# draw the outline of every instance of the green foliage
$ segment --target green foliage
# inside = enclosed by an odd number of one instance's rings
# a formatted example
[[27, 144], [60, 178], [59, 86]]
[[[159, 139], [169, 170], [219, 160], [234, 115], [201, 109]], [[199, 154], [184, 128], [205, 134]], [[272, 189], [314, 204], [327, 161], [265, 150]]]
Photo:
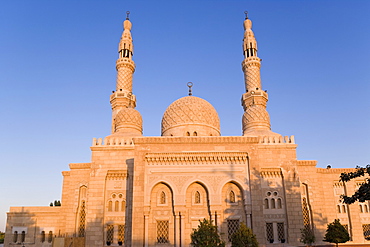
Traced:
[[[366, 178], [366, 182], [360, 186], [358, 190], [351, 196], [346, 196], [342, 195], [343, 202], [347, 204], [351, 204], [357, 201], [361, 202], [365, 202], [366, 200], [370, 200], [370, 180]], [[355, 178], [365, 176], [369, 176], [370, 174], [370, 165], [367, 165], [365, 168], [357, 166], [355, 172], [345, 173], [341, 173], [340, 177], [340, 181], [343, 182], [347, 182]]]
[[299, 229], [301, 230], [301, 237], [300, 242], [301, 242], [305, 244], [310, 246], [316, 241], [315, 236], [312, 230], [308, 228]]
[[255, 234], [253, 234], [252, 230], [249, 228], [243, 223], [241, 223], [239, 229], [232, 235], [231, 239], [232, 247], [258, 247], [258, 245], [259, 245]]
[[55, 200], [53, 204], [53, 202], [50, 203], [51, 208], [53, 206], [61, 206], [61, 204], [60, 200]]
[[5, 233], [0, 231], [0, 244], [3, 244], [4, 243]]
[[323, 241], [327, 242], [334, 243], [337, 245], [339, 244], [337, 243], [344, 243], [350, 240], [349, 234], [348, 233], [344, 226], [340, 224], [340, 220], [339, 219], [335, 219], [333, 223], [328, 224], [325, 236]]
[[201, 223], [200, 224], [196, 230], [195, 228], [191, 234], [191, 245], [195, 247], [223, 247], [226, 245], [225, 244], [221, 239], [218, 233], [217, 228], [218, 227], [214, 226], [211, 220], [203, 219], [203, 221], [198, 221]]

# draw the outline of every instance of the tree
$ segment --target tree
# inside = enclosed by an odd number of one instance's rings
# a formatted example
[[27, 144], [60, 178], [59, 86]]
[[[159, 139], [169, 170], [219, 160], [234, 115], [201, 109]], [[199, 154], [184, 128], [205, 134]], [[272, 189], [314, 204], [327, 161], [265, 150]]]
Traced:
[[333, 223], [328, 224], [325, 236], [323, 241], [333, 243], [335, 243], [337, 247], [338, 245], [338, 243], [344, 243], [350, 240], [350, 238], [348, 232], [344, 227], [344, 226], [340, 224], [340, 220], [339, 219], [335, 219]]
[[225, 244], [221, 239], [218, 233], [217, 228], [218, 227], [214, 226], [211, 220], [203, 219], [203, 221], [199, 220], [200, 224], [196, 230], [195, 228], [191, 234], [191, 245], [195, 247], [223, 247], [226, 245]]
[[252, 230], [249, 228], [243, 223], [241, 223], [239, 228], [231, 237], [231, 239], [232, 247], [258, 247], [258, 242], [255, 234], [253, 234]]
[[[366, 200], [370, 200], [370, 180], [367, 178], [366, 180], [352, 196], [348, 196], [342, 195], [343, 202], [347, 204], [351, 204], [357, 201], [361, 202], [365, 202]], [[343, 182], [347, 182], [357, 177], [370, 176], [370, 164], [365, 167], [366, 168], [357, 166], [355, 172], [345, 173], [341, 173], [340, 177], [340, 181]]]
[[310, 246], [316, 241], [315, 236], [313, 232], [310, 228], [306, 228], [306, 227], [302, 229], [300, 229], [301, 231], [301, 237], [300, 242], [304, 243], [306, 246]]
[[3, 244], [4, 243], [5, 233], [0, 231], [0, 244]]

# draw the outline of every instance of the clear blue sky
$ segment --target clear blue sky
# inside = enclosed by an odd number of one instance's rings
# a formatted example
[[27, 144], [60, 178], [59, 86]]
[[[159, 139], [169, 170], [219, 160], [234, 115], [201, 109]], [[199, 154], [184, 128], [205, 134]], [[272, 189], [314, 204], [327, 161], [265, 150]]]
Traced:
[[248, 10], [259, 46], [259, 56], [262, 60], [262, 87], [269, 92], [268, 110], [271, 118], [272, 130], [283, 135], [295, 135], [299, 160], [318, 160], [318, 167], [353, 167], [370, 163], [370, 48], [370, 1], [225, 1], [212, 0], [168, 1], [113, 0], [105, 1], [80, 0], [76, 1], [14, 1], [0, 2], [0, 127], [2, 140], [0, 146], [1, 189], [0, 210], [0, 230], [5, 231], [6, 213], [10, 206], [33, 205], [47, 205], [56, 199], [60, 199], [62, 182], [61, 171], [68, 170], [68, 163], [90, 162], [92, 137], [104, 137], [110, 134], [111, 118], [109, 95], [115, 87], [117, 48], [126, 11], [131, 10], [132, 32], [135, 48], [134, 58], [137, 68], [134, 78], [134, 93], [137, 97], [138, 109], [144, 118], [144, 136], [159, 136], [161, 119], [167, 106], [187, 93], [186, 83], [192, 80], [194, 95], [208, 100], [220, 114], [222, 135], [241, 135], [241, 118], [243, 111], [239, 101], [245, 88], [241, 69], [244, 10]]

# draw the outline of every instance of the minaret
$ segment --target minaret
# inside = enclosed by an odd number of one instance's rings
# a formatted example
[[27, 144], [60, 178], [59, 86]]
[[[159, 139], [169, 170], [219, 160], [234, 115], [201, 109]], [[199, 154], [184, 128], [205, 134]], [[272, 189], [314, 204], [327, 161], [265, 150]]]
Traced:
[[133, 74], [135, 70], [135, 64], [132, 59], [133, 53], [133, 45], [131, 33], [132, 24], [129, 19], [129, 12], [127, 12], [127, 17], [123, 24], [124, 29], [119, 43], [118, 52], [119, 56], [116, 62], [117, 77], [116, 82], [116, 89], [110, 97], [110, 101], [112, 108], [112, 134], [116, 134], [132, 136], [141, 135], [142, 133], [142, 119], [140, 113], [134, 109], [136, 106], [136, 98], [132, 91]]
[[248, 19], [247, 12], [245, 12], [246, 16], [244, 23], [244, 31], [243, 47], [244, 59], [242, 63], [242, 69], [244, 73], [245, 85], [246, 93], [243, 94], [241, 99], [244, 112], [242, 121], [243, 127], [243, 135], [264, 135], [275, 134], [270, 131], [270, 122], [269, 115], [266, 109], [266, 105], [268, 100], [268, 96], [267, 91], [263, 91], [262, 88], [260, 74], [261, 60], [257, 55], [257, 43], [252, 30], [252, 23], [250, 19]]

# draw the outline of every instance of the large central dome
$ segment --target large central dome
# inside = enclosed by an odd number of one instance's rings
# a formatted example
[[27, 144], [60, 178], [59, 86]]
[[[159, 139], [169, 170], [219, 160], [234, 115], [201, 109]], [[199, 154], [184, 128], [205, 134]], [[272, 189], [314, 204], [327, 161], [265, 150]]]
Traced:
[[220, 136], [220, 123], [218, 115], [216, 111], [212, 105], [205, 100], [198, 97], [191, 96], [187, 96], [177, 100], [170, 105], [166, 110], [163, 116], [162, 121], [162, 136]]

